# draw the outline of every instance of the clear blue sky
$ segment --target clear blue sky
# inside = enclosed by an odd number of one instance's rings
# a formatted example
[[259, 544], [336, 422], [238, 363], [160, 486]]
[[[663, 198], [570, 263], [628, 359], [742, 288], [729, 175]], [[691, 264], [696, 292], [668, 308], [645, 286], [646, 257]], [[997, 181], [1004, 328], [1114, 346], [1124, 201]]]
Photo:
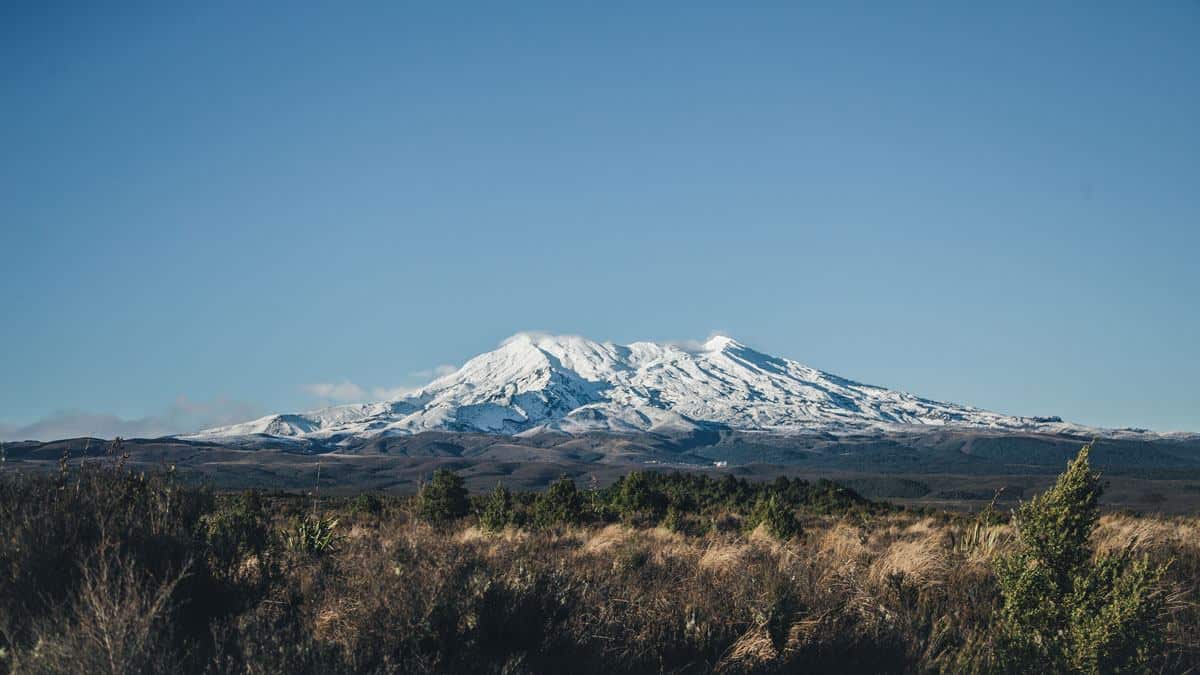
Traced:
[[801, 8], [698, 7], [695, 3], [327, 3], [131, 3], [115, 10], [92, 3], [7, 2], [0, 9], [0, 279], [0, 437], [92, 426], [99, 432], [207, 424], [260, 412], [308, 408], [361, 391], [414, 385], [438, 365], [459, 363], [519, 330], [539, 329], [617, 341], [701, 338], [720, 330], [747, 344], [858, 380], [1015, 414], [1056, 414], [1086, 424], [1200, 431], [1200, 1], [1053, 3], [839, 3]]

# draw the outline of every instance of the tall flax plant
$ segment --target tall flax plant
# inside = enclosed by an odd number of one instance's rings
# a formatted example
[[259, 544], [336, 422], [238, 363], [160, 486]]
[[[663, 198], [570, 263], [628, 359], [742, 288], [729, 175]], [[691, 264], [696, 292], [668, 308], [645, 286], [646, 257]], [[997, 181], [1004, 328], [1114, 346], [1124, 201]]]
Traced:
[[295, 523], [285, 539], [286, 546], [292, 550], [315, 555], [330, 553], [335, 551], [340, 537], [335, 530], [340, 522], [337, 518], [321, 516], [319, 492], [321, 465], [319, 459], [316, 466], [316, 479], [313, 495], [312, 513]]
[[1167, 566], [1152, 566], [1147, 558], [1133, 556], [1133, 542], [1118, 553], [1096, 557], [1090, 538], [1099, 520], [1100, 476], [1089, 468], [1091, 444], [1084, 446], [1050, 490], [1020, 505], [1014, 515], [1017, 537], [1016, 549], [995, 563], [1003, 602], [998, 618], [999, 668], [1008, 672], [1025, 671], [1036, 667], [1047, 672], [1074, 673], [1109, 673], [1144, 672], [1161, 642], [1164, 619], [1164, 594], [1160, 583]]

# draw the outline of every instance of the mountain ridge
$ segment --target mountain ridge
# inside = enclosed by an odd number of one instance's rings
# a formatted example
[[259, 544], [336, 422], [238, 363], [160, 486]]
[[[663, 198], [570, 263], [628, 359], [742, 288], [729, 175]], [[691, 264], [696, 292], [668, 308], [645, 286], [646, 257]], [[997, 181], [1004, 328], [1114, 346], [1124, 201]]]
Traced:
[[855, 433], [954, 427], [1013, 431], [1118, 433], [1065, 423], [1059, 417], [1020, 417], [921, 397], [840, 377], [791, 360], [759, 352], [726, 335], [715, 336], [701, 344], [635, 342], [625, 345], [590, 340], [581, 336], [519, 333], [503, 341], [496, 349], [473, 357], [461, 367], [404, 396], [389, 401], [333, 406], [303, 413], [273, 414], [251, 421], [179, 436], [183, 438], [212, 440], [256, 437], [335, 444], [342, 440], [441, 431], [518, 435], [543, 432], [686, 433], [707, 428], [782, 434], [811, 433]]

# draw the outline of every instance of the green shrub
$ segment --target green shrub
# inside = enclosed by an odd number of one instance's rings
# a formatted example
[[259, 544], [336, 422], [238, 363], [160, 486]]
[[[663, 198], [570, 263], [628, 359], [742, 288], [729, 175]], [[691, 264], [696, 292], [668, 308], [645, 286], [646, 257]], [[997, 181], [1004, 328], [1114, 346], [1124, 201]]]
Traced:
[[1159, 585], [1166, 566], [1152, 566], [1146, 558], [1134, 559], [1131, 543], [1124, 551], [1095, 558], [1089, 539], [1099, 520], [1098, 500], [1102, 491], [1098, 475], [1090, 470], [1090, 445], [1084, 447], [1051, 489], [1021, 505], [1014, 515], [1017, 534], [1017, 550], [998, 560], [996, 569], [1003, 602], [997, 619], [1001, 666], [1008, 670], [1043, 669], [1050, 672], [1077, 673], [1143, 672], [1161, 640], [1164, 597]]
[[536, 498], [533, 509], [533, 525], [543, 528], [558, 525], [576, 525], [582, 523], [584, 512], [582, 495], [577, 489], [574, 482], [569, 477], [562, 477]]
[[668, 508], [666, 513], [661, 521], [661, 525], [672, 532], [683, 533], [687, 533], [687, 522], [680, 510], [672, 506]]
[[480, 527], [486, 531], [500, 531], [513, 522], [513, 504], [511, 492], [502, 485], [498, 485], [495, 489], [486, 499], [479, 517]]
[[691, 537], [704, 535], [711, 527], [711, 522], [707, 519], [698, 518], [672, 505], [667, 511], [659, 525], [675, 533]]
[[418, 496], [419, 513], [422, 518], [434, 524], [447, 524], [468, 514], [470, 507], [468, 495], [462, 478], [452, 471], [445, 469], [438, 469], [434, 474], [431, 481], [423, 486]]
[[657, 474], [641, 471], [633, 471], [619, 479], [613, 488], [611, 501], [614, 509], [626, 522], [659, 521], [668, 507], [668, 496], [661, 488], [662, 481]]
[[802, 529], [792, 509], [785, 505], [784, 501], [774, 493], [760, 497], [745, 524], [746, 528], [751, 530], [763, 524], [770, 534], [779, 539], [786, 540], [802, 534]]
[[752, 482], [727, 474], [718, 479], [698, 473], [635, 471], [620, 478], [611, 486], [598, 492], [598, 500], [607, 507], [593, 510], [598, 514], [614, 513], [622, 520], [637, 527], [661, 522], [670, 509], [693, 516], [712, 516], [724, 512], [749, 513], [761, 499], [773, 495], [780, 504], [792, 509], [801, 509], [812, 514], [879, 513], [895, 510], [890, 504], [869, 501], [847, 487], [823, 479], [813, 483], [781, 476], [769, 484]]
[[377, 515], [383, 511], [383, 502], [377, 495], [367, 492], [359, 494], [352, 503], [350, 509], [352, 513], [359, 514]]
[[258, 492], [249, 491], [226, 501], [219, 508], [202, 516], [199, 531], [210, 555], [219, 560], [227, 560], [239, 555], [260, 555], [269, 548], [272, 542], [272, 533]]

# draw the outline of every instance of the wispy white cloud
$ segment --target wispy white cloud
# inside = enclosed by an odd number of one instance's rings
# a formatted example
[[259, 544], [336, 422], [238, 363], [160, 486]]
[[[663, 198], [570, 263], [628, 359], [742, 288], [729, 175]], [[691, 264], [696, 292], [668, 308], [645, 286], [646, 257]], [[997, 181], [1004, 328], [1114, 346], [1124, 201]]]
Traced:
[[[341, 403], [362, 402], [370, 400], [390, 400], [402, 398], [419, 390], [420, 386], [407, 385], [366, 387], [346, 379], [337, 382], [305, 384], [301, 390], [323, 403]], [[413, 372], [409, 374], [407, 379], [423, 384], [456, 371], [458, 367], [450, 364], [444, 364]]]
[[373, 400], [391, 400], [403, 398], [417, 391], [419, 387], [394, 387], [390, 388], [384, 387], [376, 387], [371, 390]]
[[[528, 330], [518, 332], [503, 340], [499, 345], [502, 347], [521, 340], [527, 340], [536, 343], [547, 339], [566, 340], [586, 340], [590, 338], [574, 334], [559, 334], [538, 330]], [[732, 337], [731, 333], [725, 330], [715, 329], [709, 332], [706, 338], [700, 340], [692, 339], [670, 340], [661, 341], [660, 344], [671, 346], [686, 352], [693, 353], [704, 351], [707, 343], [716, 337]]]
[[266, 411], [258, 404], [219, 397], [205, 401], [195, 401], [182, 394], [160, 413], [138, 418], [126, 419], [114, 414], [80, 410], [63, 410], [26, 425], [0, 425], [0, 439], [9, 441], [20, 440], [38, 440], [45, 441], [86, 436], [109, 438], [117, 436], [129, 438], [152, 438], [189, 432], [246, 421], [263, 415]]
[[[535, 343], [541, 340], [549, 338], [558, 337], [559, 335], [552, 332], [541, 330], [525, 330], [517, 332], [501, 341], [500, 346], [502, 347], [521, 340], [528, 340]], [[565, 337], [578, 337], [576, 336], [562, 336]]]
[[442, 364], [430, 369], [425, 369], [411, 373], [411, 377], [423, 380], [429, 380], [445, 376], [458, 370], [458, 367], [450, 364]]
[[673, 346], [685, 352], [694, 353], [700, 352], [705, 350], [705, 345], [710, 342], [713, 338], [722, 337], [732, 337], [728, 331], [722, 330], [711, 330], [704, 340], [698, 340], [690, 339], [665, 341], [665, 344]]
[[347, 380], [336, 383], [315, 383], [302, 385], [301, 389], [306, 393], [323, 401], [336, 402], [358, 402], [367, 399], [367, 391], [362, 387]]

